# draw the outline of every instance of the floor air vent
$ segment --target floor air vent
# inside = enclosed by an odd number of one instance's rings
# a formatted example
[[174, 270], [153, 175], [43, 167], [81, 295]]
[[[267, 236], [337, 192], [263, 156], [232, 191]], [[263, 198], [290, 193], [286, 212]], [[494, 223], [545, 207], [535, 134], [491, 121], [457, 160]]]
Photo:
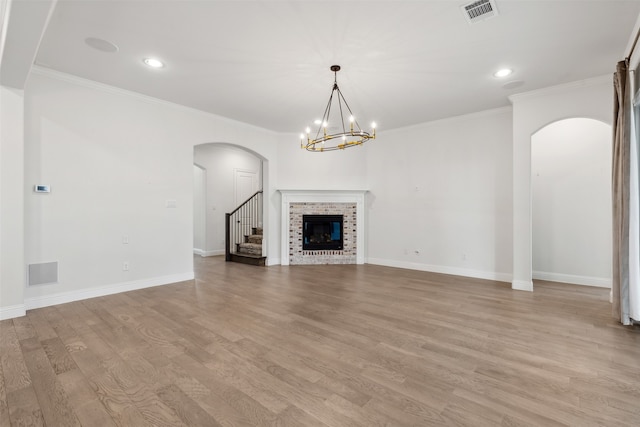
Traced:
[[28, 285], [31, 286], [58, 283], [58, 262], [47, 262], [49, 263], [29, 264], [28, 267]]
[[473, 2], [466, 5], [460, 6], [463, 12], [466, 19], [469, 23], [473, 23], [484, 20], [494, 17], [498, 15], [498, 10], [496, 5], [495, 0], [479, 0]]

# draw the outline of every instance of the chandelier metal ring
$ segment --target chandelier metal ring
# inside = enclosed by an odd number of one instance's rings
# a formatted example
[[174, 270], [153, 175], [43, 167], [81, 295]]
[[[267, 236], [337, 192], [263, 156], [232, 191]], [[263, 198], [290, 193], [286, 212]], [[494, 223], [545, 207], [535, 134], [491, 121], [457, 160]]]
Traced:
[[[329, 68], [334, 74], [334, 81], [330, 97], [321, 120], [316, 121], [318, 128], [315, 133], [315, 137], [311, 138], [311, 127], [306, 127], [306, 135], [301, 133], [300, 138], [301, 148], [315, 152], [320, 152], [336, 150], [340, 150], [355, 146], [360, 146], [365, 142], [376, 137], [376, 125], [372, 122], [372, 131], [368, 132], [363, 130], [358, 123], [353, 114], [337, 83], [337, 72], [342, 68], [338, 65], [333, 65]], [[339, 112], [338, 118], [331, 119], [331, 112], [334, 102]], [[328, 133], [328, 129], [331, 124], [331, 130], [337, 127], [338, 133]], [[348, 112], [347, 120], [345, 122], [345, 113]], [[344, 124], [348, 122], [348, 127]]]

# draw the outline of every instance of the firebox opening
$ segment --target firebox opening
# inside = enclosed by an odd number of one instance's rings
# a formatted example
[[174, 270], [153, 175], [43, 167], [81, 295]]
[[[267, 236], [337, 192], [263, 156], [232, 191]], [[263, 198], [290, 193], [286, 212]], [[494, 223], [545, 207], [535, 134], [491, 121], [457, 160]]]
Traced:
[[303, 250], [343, 250], [343, 215], [303, 215]]

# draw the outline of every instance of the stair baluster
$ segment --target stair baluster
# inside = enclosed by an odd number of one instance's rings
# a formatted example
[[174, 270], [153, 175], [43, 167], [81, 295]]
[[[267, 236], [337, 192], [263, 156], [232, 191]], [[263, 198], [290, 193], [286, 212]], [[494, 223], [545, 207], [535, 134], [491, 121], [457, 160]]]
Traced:
[[230, 213], [225, 214], [225, 260], [250, 264], [264, 266], [266, 258], [262, 254], [262, 241], [263, 237], [262, 222], [262, 199], [263, 191], [261, 189]]

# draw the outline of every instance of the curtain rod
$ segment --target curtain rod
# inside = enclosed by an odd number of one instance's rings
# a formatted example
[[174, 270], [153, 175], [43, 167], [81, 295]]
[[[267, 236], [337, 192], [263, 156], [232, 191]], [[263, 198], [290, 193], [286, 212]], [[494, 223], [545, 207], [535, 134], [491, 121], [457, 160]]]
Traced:
[[640, 37], [640, 27], [637, 32], [633, 43], [627, 57], [625, 59], [628, 61], [630, 61], [631, 57], [633, 54]]

